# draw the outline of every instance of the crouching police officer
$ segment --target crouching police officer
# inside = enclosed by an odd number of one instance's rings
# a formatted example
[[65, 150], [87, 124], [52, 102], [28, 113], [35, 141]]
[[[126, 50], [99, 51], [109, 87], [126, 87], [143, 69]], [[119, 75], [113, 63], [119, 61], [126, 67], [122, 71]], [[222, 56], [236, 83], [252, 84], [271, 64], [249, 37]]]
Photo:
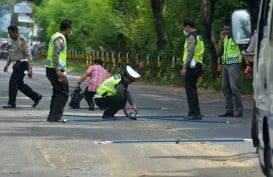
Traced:
[[121, 109], [123, 109], [125, 115], [130, 118], [134, 119], [135, 118], [131, 117], [133, 113], [129, 113], [126, 108], [126, 106], [127, 100], [133, 108], [135, 116], [138, 112], [138, 109], [135, 104], [134, 105], [133, 99], [129, 91], [128, 90], [128, 85], [132, 83], [141, 76], [133, 69], [129, 66], [128, 67], [127, 65], [126, 70], [123, 75], [119, 74], [115, 74], [111, 77], [106, 80], [101, 84], [97, 90], [98, 97], [96, 96], [94, 100], [97, 105], [101, 108], [105, 110], [104, 111], [102, 118], [105, 119], [110, 118], [114, 118], [114, 115]]

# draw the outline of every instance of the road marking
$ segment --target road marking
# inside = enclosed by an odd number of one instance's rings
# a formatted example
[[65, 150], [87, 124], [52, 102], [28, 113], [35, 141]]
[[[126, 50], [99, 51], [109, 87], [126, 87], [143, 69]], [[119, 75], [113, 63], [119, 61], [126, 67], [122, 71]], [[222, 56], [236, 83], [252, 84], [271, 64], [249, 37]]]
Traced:
[[138, 140], [107, 140], [103, 141], [99, 140], [94, 141], [95, 144], [117, 144], [136, 143], [173, 143], [177, 144], [182, 143], [202, 143], [206, 142], [210, 143], [214, 143], [219, 142], [217, 143], [228, 142], [239, 142], [252, 143], [252, 139], [238, 138], [211, 138], [207, 139], [156, 139]]

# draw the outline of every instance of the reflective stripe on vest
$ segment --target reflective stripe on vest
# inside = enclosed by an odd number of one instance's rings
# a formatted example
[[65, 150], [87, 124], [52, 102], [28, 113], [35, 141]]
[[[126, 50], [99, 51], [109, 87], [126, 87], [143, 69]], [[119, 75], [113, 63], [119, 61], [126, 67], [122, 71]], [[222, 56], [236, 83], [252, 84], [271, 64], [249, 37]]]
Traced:
[[223, 53], [222, 60], [222, 64], [229, 64], [242, 63], [242, 56], [240, 50], [239, 45], [235, 44], [234, 41], [230, 38], [226, 37], [224, 40], [223, 47]]
[[116, 74], [106, 80], [101, 84], [97, 90], [97, 94], [99, 94], [101, 96], [112, 96], [116, 95], [116, 91], [115, 87], [121, 80], [121, 76], [120, 74]]
[[[196, 38], [196, 42], [194, 54], [193, 59], [197, 62], [195, 63], [199, 63], [203, 64], [203, 60], [204, 48], [204, 42], [202, 36], [198, 35], [196, 35], [195, 38]], [[184, 64], [186, 60], [188, 55], [188, 49], [187, 51], [188, 45], [188, 37], [187, 37], [184, 44], [183, 62]]]
[[60, 68], [62, 70], [66, 70], [67, 68], [66, 60], [67, 54], [67, 50], [66, 39], [62, 33], [58, 32], [57, 32], [51, 37], [48, 48], [48, 53], [47, 58], [45, 63], [45, 67], [48, 68], [55, 68], [54, 65], [53, 59], [54, 47], [54, 42], [57, 38], [62, 37], [64, 41], [64, 43], [63, 47], [60, 52], [59, 57], [59, 64], [58, 68]]

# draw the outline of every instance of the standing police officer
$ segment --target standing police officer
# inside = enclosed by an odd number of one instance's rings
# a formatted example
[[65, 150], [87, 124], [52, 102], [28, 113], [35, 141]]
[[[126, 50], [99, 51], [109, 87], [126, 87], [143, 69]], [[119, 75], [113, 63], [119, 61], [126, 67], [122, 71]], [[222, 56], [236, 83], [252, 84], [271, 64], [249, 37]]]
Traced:
[[49, 114], [47, 120], [49, 122], [58, 122], [61, 118], [63, 114], [64, 108], [69, 96], [69, 86], [67, 78], [64, 74], [67, 68], [66, 60], [67, 54], [67, 48], [66, 37], [72, 33], [72, 21], [65, 19], [60, 24], [60, 32], [56, 32], [56, 33], [52, 35], [49, 43], [47, 59], [45, 63], [46, 71], [46, 75], [51, 84], [53, 88], [53, 93], [50, 105], [50, 109]]
[[183, 68], [181, 71], [181, 75], [185, 77], [185, 87], [189, 109], [188, 116], [189, 119], [194, 119], [198, 120], [202, 119], [202, 118], [200, 110], [197, 89], [197, 81], [202, 71], [203, 58], [204, 48], [204, 44], [202, 36], [201, 36], [195, 28], [193, 21], [189, 19], [185, 19], [183, 22], [182, 27], [184, 35], [186, 35], [186, 39], [184, 45], [183, 64]]
[[[241, 97], [239, 81], [242, 61], [242, 54], [241, 54], [239, 46], [235, 43], [231, 37], [230, 21], [226, 21], [225, 26], [224, 24], [224, 29], [220, 34], [220, 40], [217, 47], [217, 54], [222, 57], [222, 66], [223, 64], [222, 73], [222, 87], [225, 99], [225, 110], [224, 114], [219, 115], [219, 117], [242, 117], [243, 115], [243, 106]], [[234, 107], [235, 105], [235, 109], [234, 111]]]
[[10, 25], [8, 28], [8, 32], [11, 39], [11, 47], [9, 51], [9, 55], [7, 61], [7, 63], [4, 68], [4, 72], [7, 72], [9, 66], [11, 62], [16, 62], [13, 66], [13, 71], [10, 78], [9, 83], [9, 98], [8, 103], [5, 107], [4, 105], [3, 108], [16, 108], [16, 98], [18, 90], [19, 90], [34, 101], [33, 107], [36, 107], [40, 100], [41, 100], [42, 96], [36, 92], [33, 91], [29, 86], [25, 84], [23, 80], [25, 76], [26, 72], [28, 76], [31, 79], [33, 74], [32, 69], [32, 57], [31, 52], [28, 46], [27, 40], [22, 36], [20, 34], [16, 25]]
[[106, 80], [101, 84], [97, 90], [98, 97], [94, 99], [96, 104], [101, 108], [104, 108], [105, 110], [102, 117], [104, 119], [110, 118], [114, 118], [114, 116], [119, 110], [123, 108], [124, 113], [127, 117], [131, 118], [132, 113], [128, 113], [126, 107], [127, 100], [131, 106], [132, 106], [136, 116], [137, 112], [138, 114], [138, 109], [135, 104], [134, 105], [133, 99], [130, 93], [127, 89], [129, 84], [133, 83], [136, 79], [140, 77], [140, 75], [134, 70], [129, 66], [128, 67], [127, 65], [126, 70], [123, 75], [119, 74], [115, 74], [111, 77]]

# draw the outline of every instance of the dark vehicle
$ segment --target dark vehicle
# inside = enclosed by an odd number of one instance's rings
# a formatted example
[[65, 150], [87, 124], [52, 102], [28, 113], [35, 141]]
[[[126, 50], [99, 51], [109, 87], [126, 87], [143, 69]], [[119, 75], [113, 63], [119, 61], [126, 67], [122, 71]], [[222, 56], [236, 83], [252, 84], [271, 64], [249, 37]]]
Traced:
[[[272, 153], [273, 149], [273, 72], [272, 74], [273, 68], [273, 0], [261, 0], [259, 15], [257, 23], [257, 38], [255, 54], [254, 58], [253, 77], [253, 88], [254, 92], [253, 99], [253, 107], [252, 126], [251, 133], [254, 147], [257, 147], [257, 149], [260, 165], [263, 172], [267, 177], [273, 177], [273, 157]], [[248, 12], [244, 10], [236, 10], [232, 16], [232, 23], [233, 37], [235, 41], [239, 44], [246, 44], [250, 40], [250, 36], [247, 29], [250, 29], [250, 16]]]
[[2, 43], [0, 47], [0, 59], [7, 59], [7, 58], [9, 54], [9, 48], [10, 46], [8, 42], [4, 43]]

